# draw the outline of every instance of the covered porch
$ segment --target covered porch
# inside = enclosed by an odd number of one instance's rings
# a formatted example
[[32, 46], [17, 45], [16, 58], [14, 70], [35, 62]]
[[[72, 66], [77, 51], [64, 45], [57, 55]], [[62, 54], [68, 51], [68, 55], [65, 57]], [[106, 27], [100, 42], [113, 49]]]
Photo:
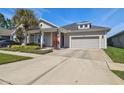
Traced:
[[62, 40], [61, 35], [62, 35], [61, 30], [63, 29], [55, 28], [42, 28], [39, 30], [37, 30], [33, 31], [35, 30], [29, 31], [28, 30], [27, 41], [28, 44], [33, 43], [38, 44], [42, 47], [40, 48], [46, 47], [61, 48], [62, 45], [61, 40], [62, 42], [61, 38]]

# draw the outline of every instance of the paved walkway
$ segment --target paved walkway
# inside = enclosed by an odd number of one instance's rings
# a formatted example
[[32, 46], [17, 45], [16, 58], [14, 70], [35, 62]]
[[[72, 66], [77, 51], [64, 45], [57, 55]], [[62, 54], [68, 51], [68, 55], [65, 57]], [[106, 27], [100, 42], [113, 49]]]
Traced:
[[8, 64], [0, 65], [0, 84], [44, 84], [124, 84], [124, 81], [122, 80], [110, 71], [106, 63], [106, 61], [101, 51], [102, 50], [97, 50], [93, 49], [89, 50], [73, 49], [64, 49], [60, 50], [56, 50], [52, 53], [47, 54], [45, 55], [41, 55], [26, 53], [11, 52], [5, 51], [0, 51], [2, 53], [16, 54], [17, 55], [30, 56], [34, 57], [33, 59], [22, 61], [17, 62]]

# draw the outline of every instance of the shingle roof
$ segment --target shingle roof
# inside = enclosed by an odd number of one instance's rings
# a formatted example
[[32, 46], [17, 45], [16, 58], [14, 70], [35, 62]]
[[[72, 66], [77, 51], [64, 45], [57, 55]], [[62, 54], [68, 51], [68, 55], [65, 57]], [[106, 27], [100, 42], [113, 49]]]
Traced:
[[[92, 24], [90, 29], [81, 29], [83, 32], [83, 30], [86, 31], [86, 30], [91, 31], [89, 30], [94, 31], [109, 31], [110, 29], [111, 28], [98, 26], [93, 25]], [[71, 31], [75, 30], [79, 30], [78, 27], [79, 24], [77, 23], [74, 23], [67, 25], [61, 27], [67, 30], [71, 30]]]
[[10, 34], [15, 30], [10, 29], [12, 30], [3, 28], [0, 27], [0, 35], [6, 36], [10, 36]]
[[124, 34], [124, 30], [110, 37], [111, 38]]
[[89, 21], [83, 21], [81, 22], [76, 23], [78, 24], [91, 24], [91, 22]]

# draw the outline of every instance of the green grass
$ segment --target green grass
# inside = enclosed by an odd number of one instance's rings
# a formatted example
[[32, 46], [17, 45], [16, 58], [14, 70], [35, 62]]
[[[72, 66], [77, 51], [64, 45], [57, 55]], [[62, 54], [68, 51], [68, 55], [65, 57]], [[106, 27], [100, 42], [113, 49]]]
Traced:
[[122, 79], [124, 80], [124, 71], [112, 70], [110, 70]]
[[110, 47], [110, 46], [106, 49], [105, 50], [105, 51], [114, 62], [119, 63], [124, 63], [124, 49], [120, 48]]
[[31, 59], [32, 57], [19, 56], [15, 55], [6, 54], [0, 53], [0, 64], [5, 64], [14, 62], [24, 60]]

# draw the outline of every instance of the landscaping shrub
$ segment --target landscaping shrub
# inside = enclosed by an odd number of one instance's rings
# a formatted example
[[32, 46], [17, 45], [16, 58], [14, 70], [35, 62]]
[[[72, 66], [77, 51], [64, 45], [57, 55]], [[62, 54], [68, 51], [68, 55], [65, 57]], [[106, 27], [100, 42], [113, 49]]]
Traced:
[[23, 47], [25, 48], [23, 49], [39, 49], [41, 47], [34, 45], [28, 45]]
[[12, 45], [11, 48], [16, 48], [14, 49], [23, 48], [23, 46], [19, 45]]
[[53, 49], [48, 49], [44, 50], [40, 49], [33, 50], [35, 49], [23, 49], [25, 50], [20, 50], [20, 52], [32, 53], [39, 54], [44, 54], [48, 53], [53, 52]]
[[15, 48], [0, 48], [0, 50], [11, 51], [19, 51], [19, 49]]
[[12, 45], [11, 48], [18, 49], [39, 49], [40, 47], [36, 45], [28, 45], [24, 46], [20, 45]]
[[26, 45], [35, 45], [40, 46], [40, 44], [32, 43]]
[[[11, 48], [0, 48], [0, 50], [11, 51], [17, 51], [21, 52], [30, 53], [40, 54], [44, 54], [48, 53], [53, 52], [53, 49], [40, 49], [26, 48], [18, 48], [21, 46], [16, 46], [18, 47], [14, 46]], [[16, 47], [16, 48], [15, 49], [15, 47]]]

